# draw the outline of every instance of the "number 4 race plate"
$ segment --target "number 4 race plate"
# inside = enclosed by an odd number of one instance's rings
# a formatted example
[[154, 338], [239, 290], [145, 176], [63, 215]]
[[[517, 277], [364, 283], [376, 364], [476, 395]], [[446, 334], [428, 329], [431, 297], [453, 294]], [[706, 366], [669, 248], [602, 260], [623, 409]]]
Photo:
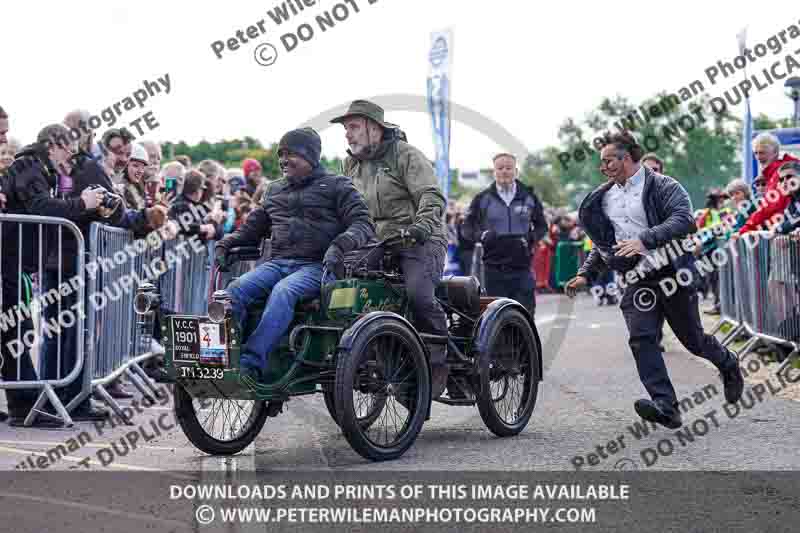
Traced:
[[227, 351], [223, 336], [221, 332], [221, 325], [216, 323], [199, 323], [199, 330], [200, 344], [199, 348], [200, 364], [227, 365]]

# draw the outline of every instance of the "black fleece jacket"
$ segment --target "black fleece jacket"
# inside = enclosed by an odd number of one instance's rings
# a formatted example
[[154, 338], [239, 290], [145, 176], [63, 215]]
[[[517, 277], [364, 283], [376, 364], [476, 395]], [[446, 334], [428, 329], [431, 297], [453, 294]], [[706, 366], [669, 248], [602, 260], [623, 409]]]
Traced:
[[217, 244], [217, 248], [227, 250], [239, 246], [256, 245], [264, 238], [271, 236], [271, 251], [273, 259], [304, 259], [314, 261], [321, 261], [330, 245], [335, 243], [345, 253], [362, 247], [375, 237], [375, 227], [363, 196], [357, 191], [349, 178], [330, 174], [320, 167], [316, 167], [311, 174], [295, 182], [284, 179], [270, 182], [261, 205], [251, 212], [242, 226]]

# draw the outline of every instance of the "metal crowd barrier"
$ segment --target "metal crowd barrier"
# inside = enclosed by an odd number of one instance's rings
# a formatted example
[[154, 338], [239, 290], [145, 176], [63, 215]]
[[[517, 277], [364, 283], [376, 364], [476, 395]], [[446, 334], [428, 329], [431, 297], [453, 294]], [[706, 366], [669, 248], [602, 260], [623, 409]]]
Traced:
[[[61, 308], [61, 289], [74, 295], [76, 310], [84, 309], [85, 286], [74, 277], [67, 276], [63, 269], [62, 246], [65, 228], [76, 242], [76, 256], [74, 262], [74, 272], [83, 273], [84, 267], [85, 241], [78, 227], [67, 219], [29, 215], [0, 215], [0, 257], [0, 278], [2, 285], [0, 292], [0, 333], [2, 337], [0, 344], [0, 363], [3, 367], [0, 389], [17, 392], [26, 389], [42, 390], [23, 422], [27, 426], [32, 425], [39, 414], [46, 414], [42, 410], [48, 400], [64, 423], [71, 426], [73, 422], [69, 414], [90, 391], [90, 372], [84, 372], [81, 394], [65, 406], [54, 391], [74, 382], [85, 365], [84, 342], [85, 314]], [[47, 262], [47, 250], [53, 246], [58, 246], [56, 278], [58, 285], [55, 291], [43, 291], [34, 299], [30, 274], [37, 274], [40, 284], [43, 280]], [[60, 329], [75, 328], [76, 343], [73, 368], [64, 368], [61, 350]], [[55, 360], [45, 361], [41, 353], [44, 332], [50, 337], [56, 336], [56, 349]], [[38, 316], [49, 306], [57, 306], [58, 310], [55, 319], [47, 320]], [[56, 373], [55, 379], [43, 379], [45, 367], [48, 374]], [[38, 369], [33, 365], [32, 352], [37, 352]], [[38, 328], [34, 329], [33, 322], [38, 322]], [[3, 272], [4, 264], [8, 271]]]
[[710, 333], [716, 334], [725, 323], [734, 326], [722, 341], [726, 346], [743, 331], [751, 337], [736, 355], [742, 360], [761, 342], [769, 342], [790, 347], [792, 352], [777, 369], [778, 374], [786, 370], [798, 354], [800, 346], [800, 253], [800, 242], [785, 236], [770, 237], [768, 232], [751, 232], [744, 235], [725, 251], [730, 260], [720, 267], [720, 292], [721, 318]]
[[162, 259], [163, 253], [162, 246], [155, 246], [145, 239], [137, 240], [129, 230], [93, 223], [90, 228], [89, 263], [97, 266], [87, 272], [87, 286], [89, 290], [87, 317], [91, 326], [88, 331], [87, 357], [92, 373], [91, 387], [112, 409], [122, 420], [127, 420], [122, 408], [106, 390], [106, 386], [123, 375], [146, 397], [152, 401], [156, 399], [156, 387], [140, 366], [142, 362], [157, 355], [151, 349], [152, 334], [141, 330], [138, 326], [133, 309], [133, 300], [139, 282], [159, 283], [152, 267]]
[[741, 274], [741, 268], [732, 250], [721, 244], [718, 249], [722, 250], [728, 260], [718, 267], [719, 275], [720, 320], [708, 334], [715, 335], [726, 325], [733, 326], [721, 342], [725, 347], [741, 333], [744, 327], [741, 323], [737, 300], [737, 287], [741, 287], [742, 279], [737, 279], [737, 272]]
[[[211, 271], [211, 261], [214, 255], [209, 252], [209, 245], [203, 244], [201, 252], [195, 253], [191, 246], [186, 245], [187, 240], [180, 237], [164, 244], [164, 254], [173, 253], [182, 258], [176, 266], [168, 270], [162, 278], [162, 284], [160, 288], [163, 306], [175, 313], [200, 315], [204, 315], [207, 311], [208, 296]], [[188, 260], [178, 250], [178, 246], [185, 246], [190, 253]]]
[[478, 242], [474, 246], [471, 264], [471, 270], [470, 275], [479, 281], [482, 295], [486, 295], [485, 270], [485, 266], [483, 260], [484, 249], [482, 243]]

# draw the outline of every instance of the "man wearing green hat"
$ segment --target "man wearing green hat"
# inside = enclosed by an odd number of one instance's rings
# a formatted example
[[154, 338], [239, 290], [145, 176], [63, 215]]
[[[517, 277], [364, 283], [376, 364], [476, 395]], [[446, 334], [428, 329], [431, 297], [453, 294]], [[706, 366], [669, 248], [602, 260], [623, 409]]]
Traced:
[[[349, 147], [348, 156], [344, 164], [344, 174], [352, 178], [354, 185], [366, 198], [371, 217], [375, 222], [379, 239], [402, 235], [405, 243], [396, 253], [404, 273], [407, 294], [415, 317], [415, 325], [420, 331], [444, 337], [448, 332], [445, 312], [434, 297], [434, 290], [441, 278], [444, 269], [447, 242], [444, 217], [446, 202], [431, 164], [421, 151], [404, 141], [398, 128], [384, 121], [384, 111], [380, 106], [365, 100], [355, 100], [346, 113], [330, 121], [344, 126]], [[442, 394], [447, 383], [446, 344], [429, 344], [432, 375], [432, 397], [436, 398]]]

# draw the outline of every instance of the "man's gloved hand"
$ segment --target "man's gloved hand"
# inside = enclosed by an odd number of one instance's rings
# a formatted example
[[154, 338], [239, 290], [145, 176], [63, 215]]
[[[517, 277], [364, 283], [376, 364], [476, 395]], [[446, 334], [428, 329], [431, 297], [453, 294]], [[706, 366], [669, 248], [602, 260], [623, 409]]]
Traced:
[[221, 247], [215, 247], [215, 264], [218, 266], [219, 270], [224, 272], [227, 271], [228, 267], [227, 250]]
[[415, 224], [406, 227], [400, 231], [400, 237], [402, 238], [404, 246], [413, 246], [422, 244], [427, 241], [430, 235], [426, 230]]
[[323, 259], [323, 264], [326, 269], [334, 274], [337, 279], [343, 279], [345, 275], [344, 252], [336, 244], [332, 244], [328, 249]]
[[488, 230], [483, 232], [480, 239], [482, 244], [485, 246], [489, 245], [496, 240], [497, 236], [497, 232], [494, 230]]

